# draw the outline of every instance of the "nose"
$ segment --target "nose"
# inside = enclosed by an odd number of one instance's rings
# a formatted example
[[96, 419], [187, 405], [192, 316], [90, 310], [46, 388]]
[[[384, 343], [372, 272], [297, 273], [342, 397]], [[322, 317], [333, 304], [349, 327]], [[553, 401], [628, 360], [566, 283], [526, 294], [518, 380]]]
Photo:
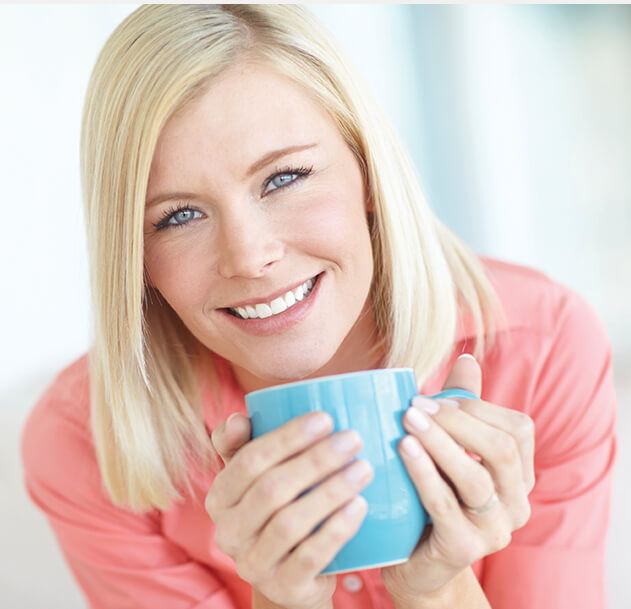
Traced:
[[284, 252], [284, 245], [273, 224], [265, 213], [253, 213], [250, 209], [250, 213], [240, 214], [235, 214], [223, 219], [220, 230], [221, 234], [219, 246], [218, 273], [226, 278], [241, 277], [252, 278], [261, 277], [277, 262], [282, 259]]

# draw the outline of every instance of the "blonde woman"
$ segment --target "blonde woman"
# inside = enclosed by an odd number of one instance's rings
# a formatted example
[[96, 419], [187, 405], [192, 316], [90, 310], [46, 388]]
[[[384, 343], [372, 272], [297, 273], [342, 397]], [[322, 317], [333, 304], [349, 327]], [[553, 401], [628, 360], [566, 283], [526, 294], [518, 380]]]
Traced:
[[[396, 139], [332, 41], [304, 8], [287, 5], [149, 5], [139, 8], [116, 29], [98, 57], [86, 98], [81, 152], [95, 319], [92, 351], [62, 372], [35, 408], [24, 431], [23, 454], [28, 492], [50, 521], [67, 560], [91, 607], [98, 608], [428, 608], [605, 608], [604, 555], [615, 439], [615, 410], [610, 345], [600, 321], [582, 298], [536, 271], [476, 256], [430, 213]], [[408, 563], [336, 577], [318, 574], [359, 527], [367, 509], [359, 493], [371, 480], [370, 466], [356, 459], [362, 440], [353, 432], [331, 433], [331, 418], [314, 412], [253, 441], [242, 398], [247, 391], [297, 379], [388, 366], [414, 366], [422, 394], [462, 386], [483, 399], [434, 402], [416, 397], [406, 413], [400, 455], [432, 520]]]

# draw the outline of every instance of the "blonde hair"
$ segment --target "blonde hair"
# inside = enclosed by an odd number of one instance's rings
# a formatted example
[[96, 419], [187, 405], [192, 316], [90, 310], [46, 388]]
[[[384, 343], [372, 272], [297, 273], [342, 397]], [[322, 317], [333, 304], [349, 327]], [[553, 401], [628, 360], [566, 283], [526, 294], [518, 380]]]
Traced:
[[471, 314], [477, 333], [474, 355], [481, 359], [485, 352], [485, 333], [494, 338], [494, 319], [500, 305], [477, 257], [432, 214], [423, 197], [412, 168], [394, 133], [328, 34], [305, 8], [294, 5], [143, 5], [122, 22], [108, 39], [96, 62], [86, 95], [81, 138], [81, 168], [90, 258], [94, 317], [94, 344], [90, 354], [91, 418], [96, 452], [106, 489], [115, 504], [136, 510], [165, 509], [188, 488], [191, 463], [203, 468], [212, 461], [212, 449], [203, 421], [197, 372], [204, 352], [167, 304], [145, 285], [143, 269], [143, 217], [149, 172], [158, 136], [169, 118], [202, 93], [222, 70], [247, 54], [263, 59], [310, 90], [328, 110], [362, 166], [373, 205], [372, 233], [375, 267], [372, 296], [378, 327], [388, 346], [387, 366], [412, 366], [421, 385], [452, 351], [460, 312]]

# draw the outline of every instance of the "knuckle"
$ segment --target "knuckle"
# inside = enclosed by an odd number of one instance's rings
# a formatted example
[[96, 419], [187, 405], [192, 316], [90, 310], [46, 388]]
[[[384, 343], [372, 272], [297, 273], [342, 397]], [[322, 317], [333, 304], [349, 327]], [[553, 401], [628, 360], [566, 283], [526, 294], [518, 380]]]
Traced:
[[345, 522], [341, 522], [340, 518], [334, 518], [330, 524], [331, 524], [328, 531], [328, 535], [331, 541], [335, 545], [340, 545], [345, 542], [348, 536], [348, 524]]
[[336, 505], [342, 502], [350, 491], [343, 480], [337, 479], [321, 486], [325, 501], [329, 505]]
[[508, 463], [513, 461], [518, 453], [516, 441], [511, 435], [501, 432], [496, 434], [491, 445], [492, 447], [494, 459], [499, 462], [504, 463]]
[[282, 540], [291, 539], [297, 527], [296, 517], [286, 511], [284, 511], [276, 515], [269, 524], [271, 536]]
[[474, 498], [477, 506], [478, 502], [481, 506], [491, 495], [494, 487], [493, 479], [487, 470], [481, 466], [477, 466], [475, 472], [469, 476], [466, 482], [466, 496]]
[[251, 476], [255, 474], [261, 466], [261, 464], [266, 462], [267, 454], [265, 449], [258, 446], [256, 451], [251, 449], [250, 445], [245, 445], [242, 450], [238, 451], [233, 460], [234, 463], [238, 470], [237, 475], [247, 476]]
[[505, 548], [509, 545], [512, 539], [511, 533], [506, 527], [502, 527], [497, 529], [492, 536], [490, 544], [490, 549], [492, 553], [496, 552]]
[[319, 445], [306, 453], [310, 465], [314, 471], [319, 472], [323, 471], [327, 469], [328, 457], [328, 452], [323, 448], [325, 447]]
[[522, 441], [528, 441], [534, 438], [535, 428], [534, 422], [531, 417], [524, 413], [523, 412], [513, 411], [513, 422], [512, 426], [516, 437]]
[[319, 567], [317, 556], [313, 549], [303, 546], [297, 554], [297, 561], [300, 569], [304, 571], [312, 571]]
[[426, 500], [426, 509], [435, 519], [440, 520], [447, 518], [454, 512], [456, 504], [455, 498], [443, 493], [441, 493]]
[[282, 491], [282, 485], [276, 476], [268, 474], [261, 477], [258, 482], [256, 491], [257, 497], [263, 504], [275, 504], [280, 498]]
[[532, 510], [531, 509], [530, 503], [526, 500], [517, 512], [514, 521], [514, 530], [520, 529], [527, 524], [530, 519]]

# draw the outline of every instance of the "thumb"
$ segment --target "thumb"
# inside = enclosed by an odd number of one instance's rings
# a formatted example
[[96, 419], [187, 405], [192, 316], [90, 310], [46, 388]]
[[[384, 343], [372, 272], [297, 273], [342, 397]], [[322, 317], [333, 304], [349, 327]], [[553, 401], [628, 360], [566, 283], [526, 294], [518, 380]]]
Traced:
[[223, 461], [225, 465], [242, 446], [250, 440], [251, 436], [251, 426], [249, 418], [239, 413], [234, 413], [212, 431], [211, 440], [216, 450]]
[[453, 365], [443, 386], [443, 390], [457, 388], [467, 390], [480, 397], [482, 388], [482, 374], [480, 366], [475, 358], [469, 354], [461, 354]]

